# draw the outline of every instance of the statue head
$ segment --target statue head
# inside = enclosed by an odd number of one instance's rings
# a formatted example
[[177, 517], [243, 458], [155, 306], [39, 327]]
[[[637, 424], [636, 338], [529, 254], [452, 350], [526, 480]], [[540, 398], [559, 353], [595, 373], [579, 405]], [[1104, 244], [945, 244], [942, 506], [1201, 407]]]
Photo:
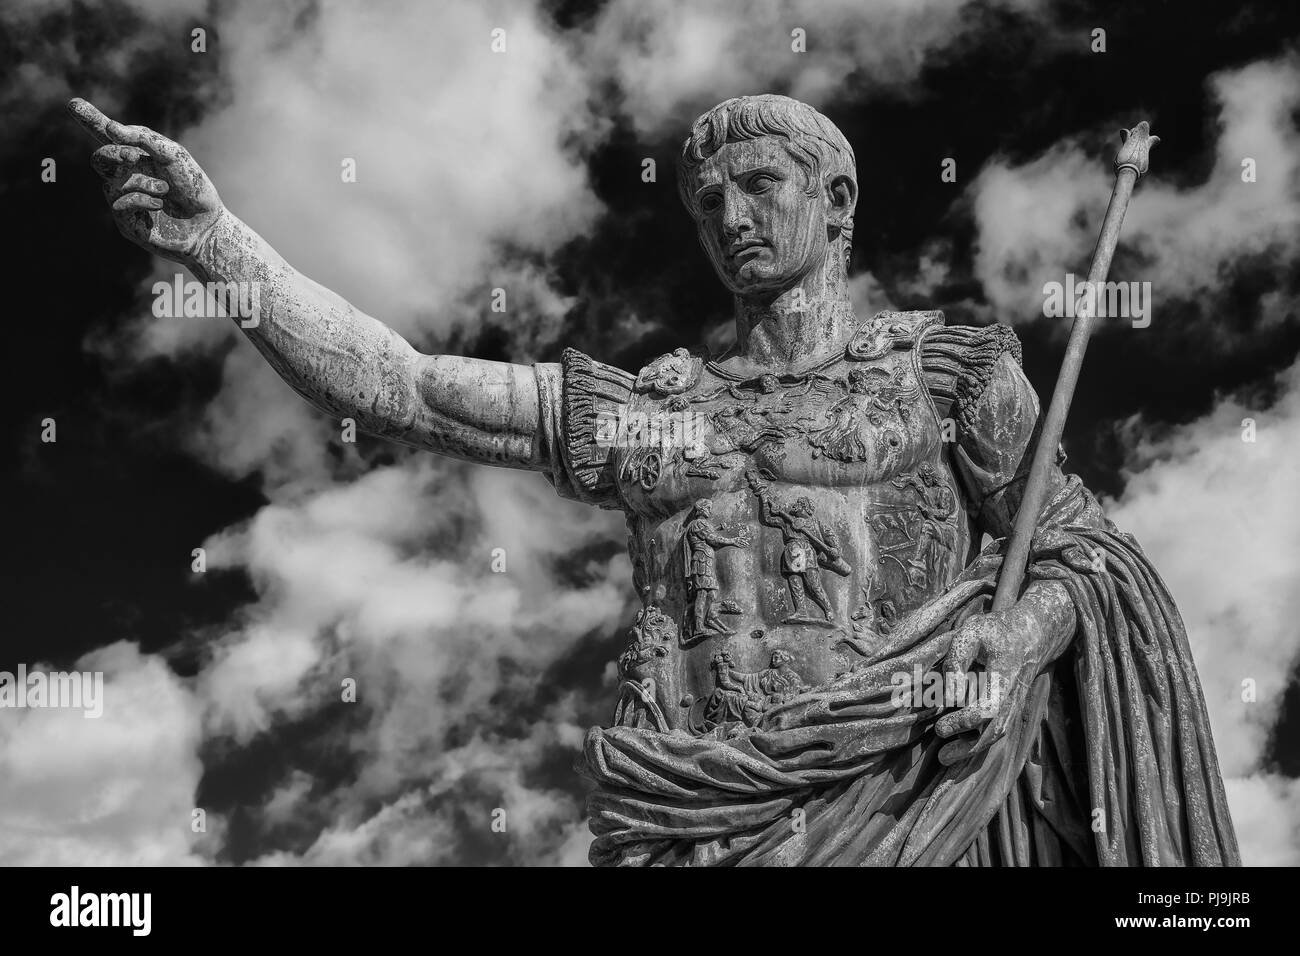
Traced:
[[699, 499], [694, 503], [693, 510], [694, 515], [707, 519], [711, 517], [712, 513], [712, 501], [709, 499]]
[[800, 496], [795, 502], [791, 510], [794, 515], [798, 517], [809, 517], [813, 515], [815, 511], [814, 505], [811, 499], [805, 496]]
[[698, 118], [685, 142], [677, 165], [680, 196], [696, 222], [698, 237], [724, 284], [737, 295], [778, 293], [794, 285], [815, 268], [831, 268], [847, 274], [857, 190], [855, 158], [851, 146], [835, 125], [808, 105], [781, 95], [733, 97]]

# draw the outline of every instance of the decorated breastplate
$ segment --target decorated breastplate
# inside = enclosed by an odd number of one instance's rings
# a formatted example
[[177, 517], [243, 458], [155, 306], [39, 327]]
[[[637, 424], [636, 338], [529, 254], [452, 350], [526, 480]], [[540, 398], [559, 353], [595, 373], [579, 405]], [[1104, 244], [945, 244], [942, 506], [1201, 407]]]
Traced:
[[628, 518], [636, 584], [648, 603], [641, 618], [654, 622], [654, 640], [634, 629], [635, 654], [622, 658], [623, 695], [638, 694], [639, 704], [625, 698], [618, 711], [656, 728], [701, 732], [732, 721], [752, 723], [777, 701], [849, 669], [889, 632], [895, 620], [942, 592], [963, 565], [970, 532], [944, 455], [940, 423], [921, 374], [916, 345], [927, 327], [942, 323], [941, 313], [881, 313], [861, 327], [843, 354], [796, 374], [742, 379], [681, 349], [643, 368], [618, 430], [613, 460]]

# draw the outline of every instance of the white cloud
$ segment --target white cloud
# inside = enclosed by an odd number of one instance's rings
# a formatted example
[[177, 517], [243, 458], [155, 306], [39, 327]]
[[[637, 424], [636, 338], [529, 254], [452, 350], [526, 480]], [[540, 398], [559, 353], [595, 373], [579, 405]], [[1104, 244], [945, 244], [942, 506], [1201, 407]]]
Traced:
[[[121, 866], [128, 865], [174, 865], [202, 862], [204, 855], [198, 837], [191, 839], [192, 811], [201, 768], [197, 753], [200, 736], [200, 707], [192, 693], [158, 656], [141, 654], [136, 644], [117, 642], [82, 656], [70, 670], [104, 673], [102, 717], [91, 719], [72, 709], [6, 710], [0, 723], [0, 862], [9, 865]], [[222, 821], [209, 813], [207, 837], [218, 837]], [[28, 670], [51, 668], [33, 664]]]
[[[418, 455], [357, 479], [268, 505], [250, 523], [207, 542], [210, 571], [236, 566], [247, 570], [260, 596], [215, 643], [213, 661], [199, 676], [208, 732], [243, 742], [282, 723], [341, 706], [341, 678], [353, 677], [367, 715], [363, 729], [339, 730], [337, 744], [361, 761], [356, 783], [314, 799], [314, 812], [333, 821], [302, 859], [314, 863], [339, 861], [363, 844], [359, 858], [401, 862], [431, 843], [391, 837], [432, 815], [442, 822], [423, 831], [435, 835], [457, 812], [459, 797], [453, 786], [471, 776], [476, 790], [495, 792], [518, 826], [511, 834], [546, 830], [547, 836], [515, 849], [525, 860], [547, 854], [562, 825], [577, 820], [581, 810], [562, 795], [527, 786], [524, 773], [545, 757], [545, 742], [576, 751], [581, 736], [569, 713], [552, 711], [520, 738], [509, 723], [540, 694], [539, 676], [587, 632], [615, 630], [631, 591], [623, 555], [590, 568], [591, 583], [574, 587], [557, 575], [554, 562], [586, 543], [617, 535], [621, 519], [559, 499], [537, 476], [470, 468]], [[272, 796], [268, 822], [283, 818], [285, 799], [308, 800], [302, 787]], [[467, 724], [484, 728], [471, 744], [451, 746], [449, 734]], [[422, 862], [441, 862], [455, 845], [450, 834], [438, 844]], [[506, 573], [490, 571], [495, 548], [505, 552]], [[385, 807], [378, 815], [366, 809], [378, 800]], [[284, 853], [262, 862], [289, 862]]]
[[[380, 7], [324, 1], [307, 17], [292, 3], [238, 4], [217, 11], [223, 86], [211, 94], [218, 105], [189, 130], [163, 130], [186, 146], [213, 180], [225, 203], [302, 271], [417, 342], [426, 343], [462, 323], [490, 320], [490, 290], [503, 286], [510, 294], [509, 327], [526, 347], [546, 343], [567, 306], [527, 256], [546, 255], [588, 228], [601, 209], [588, 184], [584, 156], [605, 134], [609, 124], [592, 111], [587, 78], [578, 52], [530, 5], [462, 2], [432, 5], [405, 0]], [[135, 347], [144, 355], [213, 348], [233, 334], [226, 323], [145, 319], [137, 325]], [[492, 29], [506, 30], [506, 53], [491, 52]], [[342, 183], [341, 162], [355, 159], [357, 182]], [[173, 276], [176, 267], [160, 262], [158, 276]]]
[[[1300, 133], [1292, 117], [1300, 102], [1300, 59], [1291, 56], [1213, 75], [1208, 82], [1221, 111], [1213, 164], [1203, 184], [1182, 188], [1161, 180], [1161, 153], [1185, 148], [1167, 138], [1152, 150], [1151, 174], [1138, 185], [1124, 223], [1121, 246], [1138, 252], [1143, 262], [1135, 274], [1118, 275], [1112, 268], [1111, 280], [1151, 281], [1155, 305], [1154, 322], [1160, 322], [1161, 303], [1194, 299], [1219, 287], [1225, 270], [1255, 254], [1268, 253], [1283, 262], [1300, 254]], [[985, 166], [974, 183], [970, 200], [978, 231], [975, 271], [997, 316], [1003, 322], [1029, 321], [1042, 316], [1044, 282], [1063, 279], [1068, 271], [1084, 277], [1114, 180], [1108, 166], [1083, 147], [1083, 135], [1056, 144], [1040, 157], [1017, 167], [998, 159]], [[1242, 182], [1242, 159], [1257, 161], [1258, 181]], [[1098, 140], [1089, 130], [1089, 143]]]
[[[525, 778], [545, 748], [559, 746], [575, 750], [584, 735], [565, 699], [545, 711], [524, 736], [479, 733], [456, 747], [423, 751], [402, 786], [375, 787], [374, 772], [367, 772], [356, 784], [335, 791], [328, 796], [329, 825], [299, 854], [276, 851], [253, 861], [255, 865], [447, 864], [457, 862], [465, 839], [498, 843], [501, 855], [520, 865], [584, 865], [591, 838], [578, 805], [569, 794], [528, 783]], [[281, 817], [306, 810], [305, 781], [297, 780], [273, 796], [266, 809]], [[395, 718], [406, 709], [398, 706], [388, 713]], [[384, 799], [378, 809], [372, 809], [377, 797]]]
[[[726, 0], [704, 4], [685, 0], [612, 0], [593, 23], [586, 51], [598, 72], [614, 77], [625, 109], [640, 133], [651, 135], [685, 128], [699, 113], [727, 97], [782, 90], [815, 106], [843, 92], [848, 79], [905, 92], [930, 56], [967, 30], [972, 4], [964, 0], [882, 0], [865, 5], [857, 0]], [[804, 29], [807, 53], [793, 52], [792, 30]], [[1039, 4], [1026, 0], [1001, 5], [1029, 13]]]
[[1254, 866], [1300, 866], [1300, 780], [1263, 774], [1247, 779], [1230, 779], [1225, 783], [1244, 863]]

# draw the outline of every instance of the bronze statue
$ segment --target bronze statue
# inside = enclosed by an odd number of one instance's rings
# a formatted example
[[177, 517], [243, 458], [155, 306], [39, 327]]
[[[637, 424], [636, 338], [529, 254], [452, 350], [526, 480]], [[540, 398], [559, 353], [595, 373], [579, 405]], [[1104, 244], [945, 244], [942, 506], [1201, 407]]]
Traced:
[[[146, 250], [184, 264], [202, 281], [258, 283], [263, 312], [242, 330], [282, 377], [317, 408], [384, 438], [469, 461], [542, 472], [562, 496], [625, 512], [644, 605], [620, 666], [624, 681], [613, 727], [592, 729], [584, 747], [595, 864], [1084, 865], [1236, 865], [1238, 853], [1198, 680], [1177, 608], [1136, 542], [1113, 526], [1081, 482], [1047, 461], [1047, 501], [1029, 540], [1028, 582], [995, 611], [989, 603], [1024, 490], [1039, 408], [1010, 328], [949, 326], [940, 312], [882, 313], [862, 322], [849, 301], [847, 275], [859, 187], [853, 151], [838, 128], [809, 106], [778, 95], [731, 98], [697, 119], [679, 156], [678, 188], [716, 273], [735, 298], [736, 343], [721, 356], [678, 349], [632, 374], [569, 348], [560, 362], [523, 365], [419, 353], [393, 331], [302, 275], [221, 203], [215, 187], [184, 148], [148, 128], [118, 125], [78, 99], [71, 110], [103, 144], [93, 156], [121, 232]], [[972, 670], [989, 672], [1006, 691], [959, 709], [890, 704], [894, 675], [932, 671], [963, 678]], [[694, 411], [710, 433], [689, 447], [646, 447], [596, 440], [601, 420]]]

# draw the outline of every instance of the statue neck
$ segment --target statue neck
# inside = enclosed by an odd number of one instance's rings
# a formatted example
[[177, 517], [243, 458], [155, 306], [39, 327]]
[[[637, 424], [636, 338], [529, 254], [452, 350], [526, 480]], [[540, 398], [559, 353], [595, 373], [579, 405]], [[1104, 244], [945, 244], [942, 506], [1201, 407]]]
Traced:
[[735, 297], [736, 335], [736, 360], [754, 373], [771, 372], [778, 374], [792, 372], [827, 359], [845, 348], [857, 324], [848, 294], [846, 278], [837, 249], [833, 249], [823, 267], [813, 269], [798, 283], [776, 294]]

